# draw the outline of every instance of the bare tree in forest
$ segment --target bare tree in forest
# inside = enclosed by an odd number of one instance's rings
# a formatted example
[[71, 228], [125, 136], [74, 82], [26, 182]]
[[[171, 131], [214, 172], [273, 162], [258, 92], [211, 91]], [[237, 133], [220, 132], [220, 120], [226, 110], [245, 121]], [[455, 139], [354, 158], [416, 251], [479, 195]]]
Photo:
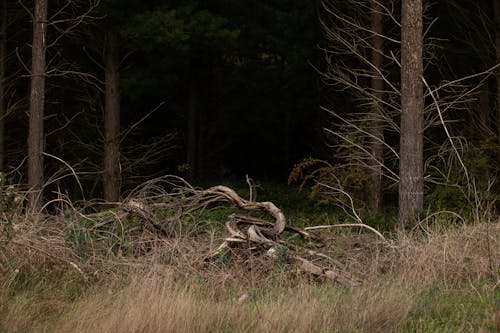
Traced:
[[423, 68], [423, 31], [422, 0], [408, 0], [402, 1], [401, 64], [401, 112], [400, 157], [399, 209], [399, 222], [401, 226], [415, 223], [417, 218], [416, 214], [423, 210], [424, 187], [423, 166], [423, 143], [424, 121]]
[[[69, 76], [78, 72], [54, 66], [47, 68], [47, 63], [55, 64], [58, 53], [47, 62], [46, 57], [47, 49], [56, 46], [62, 37], [69, 36], [81, 23], [89, 18], [89, 14], [98, 4], [98, 0], [87, 0], [88, 7], [83, 7], [84, 13], [80, 15], [75, 15], [79, 10], [82, 3], [68, 0], [64, 3], [48, 18], [48, 0], [36, 0], [34, 4], [34, 11], [29, 13], [33, 21], [33, 40], [31, 46], [32, 50], [30, 78], [29, 122], [28, 145], [28, 185], [30, 190], [28, 194], [28, 212], [37, 213], [42, 206], [44, 179], [44, 155], [48, 155], [44, 152], [45, 146], [44, 121], [45, 113], [46, 78], [50, 76]], [[49, 25], [56, 33], [49, 44], [47, 41], [47, 29]]]
[[372, 38], [371, 61], [373, 65], [371, 81], [371, 88], [375, 97], [372, 103], [372, 137], [370, 137], [370, 149], [374, 158], [369, 160], [370, 168], [368, 206], [371, 213], [378, 213], [381, 207], [382, 201], [382, 168], [381, 166], [384, 162], [383, 158], [384, 138], [383, 130], [384, 126], [383, 115], [381, 111], [382, 105], [384, 86], [383, 78], [377, 73], [382, 72], [384, 58], [383, 55], [383, 35], [384, 31], [383, 26], [383, 9], [377, 0], [371, 0], [371, 27], [373, 34]]
[[[389, 179], [394, 183], [398, 181], [398, 175], [385, 164], [385, 158], [396, 161], [400, 156], [384, 141], [384, 129], [398, 133], [399, 127], [394, 121], [400, 111], [400, 90], [391, 80], [389, 71], [384, 70], [384, 65], [397, 69], [398, 65], [391, 50], [398, 50], [399, 42], [384, 32], [384, 21], [395, 22], [392, 1], [366, 0], [350, 0], [343, 3], [344, 7], [330, 1], [323, 1], [323, 7], [326, 12], [322, 22], [329, 48], [326, 50], [328, 66], [323, 78], [326, 83], [346, 92], [357, 103], [352, 112], [341, 111], [337, 112], [325, 108], [339, 123], [338, 129], [326, 129], [327, 133], [336, 139], [336, 157], [341, 159], [346, 163], [362, 170], [361, 177], [366, 177], [366, 185], [363, 194], [369, 213], [377, 213], [381, 207], [383, 193], [382, 188], [383, 178]], [[384, 157], [384, 146], [390, 154]]]
[[120, 103], [119, 80], [119, 47], [118, 38], [113, 30], [112, 31], [109, 27], [105, 34], [104, 60], [105, 68], [105, 94], [104, 129], [105, 133], [104, 150], [104, 173], [103, 177], [104, 195], [105, 200], [111, 202], [115, 202], [119, 200], [120, 194], [121, 177], [120, 164]]
[[[325, 12], [322, 22], [328, 44], [326, 50], [327, 70], [323, 75], [325, 82], [338, 90], [346, 91], [355, 105], [349, 110], [333, 111], [324, 107], [334, 118], [334, 127], [326, 130], [336, 151], [336, 158], [341, 160], [343, 164], [323, 164], [310, 175], [319, 179], [321, 183], [338, 188], [338, 193], [352, 192], [362, 206], [364, 198], [370, 211], [375, 213], [377, 205], [377, 174], [385, 178], [387, 185], [392, 188], [398, 183], [400, 206], [399, 227], [416, 222], [418, 213], [422, 212], [424, 195], [424, 166], [428, 182], [456, 188], [466, 184], [450, 178], [450, 170], [459, 167], [461, 176], [468, 173], [460, 156], [462, 150], [453, 142], [458, 139], [453, 134], [453, 128], [448, 128], [449, 122], [462, 112], [469, 109], [481, 87], [477, 80], [488, 77], [496, 67], [482, 68], [482, 72], [451, 80], [433, 75], [430, 83], [423, 78], [424, 65], [435, 74], [443, 74], [447, 71], [442, 65], [443, 56], [436, 38], [423, 36], [423, 6], [421, 0], [405, 0], [402, 5], [402, 22], [393, 14], [394, 2], [386, 0], [351, 0], [341, 3], [324, 0], [323, 5]], [[425, 164], [423, 152], [424, 129], [436, 128], [446, 135], [446, 139], [429, 141], [426, 150], [429, 154]], [[347, 188], [342, 181], [345, 174], [358, 180], [367, 176], [369, 194], [356, 192], [360, 186]], [[384, 139], [384, 132], [388, 133], [387, 137], [400, 136], [399, 152]], [[305, 160], [294, 171], [309, 167], [312, 162]], [[387, 22], [385, 31], [377, 23], [381, 18]], [[400, 71], [401, 86], [393, 74]], [[428, 20], [427, 33], [435, 21]], [[444, 165], [438, 161], [455, 161]], [[332, 194], [325, 186], [325, 195]], [[396, 123], [401, 116], [401, 124]], [[467, 188], [462, 194], [467, 195]]]
[[5, 86], [4, 86], [6, 75], [5, 69], [6, 55], [7, 26], [7, 0], [2, 0], [0, 4], [0, 172], [5, 172], [5, 125], [6, 109]]
[[28, 157], [28, 184], [30, 187], [30, 192], [28, 198], [28, 209], [33, 212], [37, 211], [41, 208], [42, 188], [44, 179], [43, 168], [44, 132], [44, 125], [43, 121], [44, 117], [45, 87], [46, 51], [47, 8], [47, 0], [39, 0], [35, 2], [35, 7], [33, 17], [33, 34], [32, 51], [31, 80], [30, 94], [29, 115]]

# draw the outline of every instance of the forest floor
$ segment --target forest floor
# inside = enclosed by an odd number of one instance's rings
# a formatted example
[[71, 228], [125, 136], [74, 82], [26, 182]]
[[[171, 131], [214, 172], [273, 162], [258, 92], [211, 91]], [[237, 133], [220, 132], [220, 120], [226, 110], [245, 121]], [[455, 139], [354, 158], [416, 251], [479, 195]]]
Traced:
[[[234, 208], [201, 211], [177, 227], [170, 237], [158, 237], [144, 232], [138, 233], [133, 221], [119, 221], [118, 227], [102, 230], [98, 233], [84, 233], [73, 225], [65, 211], [36, 222], [24, 216], [3, 214], [0, 236], [0, 332], [293, 332], [500, 332], [500, 224], [498, 220], [448, 224], [433, 223], [418, 233], [406, 234], [389, 233], [392, 221], [382, 221], [375, 226], [385, 231], [385, 242], [368, 230], [341, 228], [316, 231], [327, 243], [315, 249], [323, 254], [322, 263], [337, 273], [338, 278], [329, 279], [302, 271], [296, 261], [289, 260], [289, 248], [283, 246], [276, 256], [270, 257], [256, 247], [233, 248], [217, 257], [208, 256], [223, 240], [225, 236], [224, 221]], [[307, 202], [306, 196], [284, 188], [270, 186], [263, 189], [262, 200], [271, 200], [284, 210], [288, 223], [300, 227], [341, 222], [342, 215]], [[294, 234], [285, 234], [286, 244], [307, 245]]]

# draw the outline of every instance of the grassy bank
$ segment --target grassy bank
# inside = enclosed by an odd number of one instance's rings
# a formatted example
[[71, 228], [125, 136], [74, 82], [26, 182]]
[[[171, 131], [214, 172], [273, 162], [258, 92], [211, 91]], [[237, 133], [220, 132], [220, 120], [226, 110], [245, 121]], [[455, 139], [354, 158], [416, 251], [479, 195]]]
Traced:
[[[344, 270], [342, 274], [349, 282], [328, 281], [302, 272], [285, 258], [271, 259], [250, 250], [236, 250], [226, 262], [209, 262], [205, 255], [219, 243], [215, 230], [181, 235], [174, 238], [152, 240], [147, 234], [133, 240], [136, 255], [125, 255], [119, 251], [111, 251], [97, 241], [83, 252], [72, 243], [65, 225], [56, 219], [34, 224], [25, 220], [16, 222], [8, 241], [3, 239], [0, 255], [0, 332], [494, 332], [500, 330], [500, 225], [496, 223], [457, 226], [444, 231], [431, 230], [417, 237], [399, 236], [383, 245], [372, 235], [331, 231], [323, 236], [329, 240], [329, 245], [322, 251], [330, 256], [332, 269]], [[139, 250], [147, 245], [148, 250]]]

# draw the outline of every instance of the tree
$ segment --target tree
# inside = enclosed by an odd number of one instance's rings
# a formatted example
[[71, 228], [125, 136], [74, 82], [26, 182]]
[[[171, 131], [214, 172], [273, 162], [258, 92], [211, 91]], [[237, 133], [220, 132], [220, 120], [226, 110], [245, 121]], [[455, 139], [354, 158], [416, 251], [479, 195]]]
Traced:
[[[45, 104], [47, 91], [46, 82], [47, 77], [60, 78], [78, 77], [82, 73], [71, 66], [63, 56], [60, 48], [56, 49], [62, 42], [64, 37], [72, 37], [75, 29], [90, 18], [89, 14], [98, 4], [97, 0], [85, 0], [77, 1], [67, 0], [60, 3], [50, 11], [50, 17], [48, 17], [48, 0], [36, 0], [34, 4], [33, 14], [23, 5], [33, 21], [33, 30], [31, 48], [31, 67], [29, 71], [30, 78], [28, 136], [28, 184], [29, 188], [27, 212], [38, 213], [42, 206], [43, 200], [43, 188], [59, 177], [50, 178], [44, 184], [44, 156], [53, 156], [49, 152], [45, 152], [46, 146], [45, 141], [48, 137], [45, 133], [44, 120], [46, 111]], [[57, 95], [63, 95], [65, 91], [59, 90]], [[52, 33], [48, 35], [47, 30], [49, 25]], [[57, 133], [59, 129], [53, 129], [51, 133]], [[57, 156], [55, 160], [62, 161]], [[78, 14], [83, 10], [83, 14]]]
[[[394, 120], [400, 115], [400, 93], [397, 80], [392, 73], [399, 72], [399, 66], [392, 55], [400, 50], [394, 31], [384, 31], [384, 22], [393, 22], [395, 18], [390, 1], [366, 0], [351, 0], [340, 5], [331, 1], [323, 1], [326, 14], [322, 20], [328, 46], [326, 53], [328, 67], [323, 76], [326, 83], [342, 91], [347, 101], [336, 107], [339, 111], [326, 110], [335, 117], [333, 128], [326, 129], [329, 138], [336, 148], [336, 158], [343, 165], [342, 172], [337, 172], [338, 185], [351, 192], [357, 200], [357, 204], [366, 204], [369, 213], [373, 214], [378, 212], [382, 204], [382, 190], [383, 178], [394, 183], [398, 181], [397, 173], [389, 167], [399, 156], [384, 138], [384, 130], [399, 134], [399, 129]], [[385, 146], [391, 155], [383, 156]]]
[[117, 34], [109, 27], [105, 33], [104, 59], [105, 69], [105, 85], [104, 136], [104, 173], [103, 177], [104, 195], [104, 199], [109, 202], [115, 202], [119, 200], [120, 194], [121, 173], [120, 168], [120, 102], [119, 79], [119, 44]]
[[[319, 122], [317, 78], [310, 66], [318, 63], [317, 1], [296, 0], [284, 2], [254, 1], [245, 0], [232, 2], [194, 1], [171, 2], [156, 6], [152, 5], [135, 11], [120, 30], [123, 38], [123, 46], [135, 50], [127, 58], [127, 63], [134, 66], [124, 66], [121, 74], [123, 126], [127, 123], [127, 113], [135, 114], [152, 104], [165, 102], [165, 106], [150, 119], [163, 119], [152, 124], [150, 133], [176, 129], [183, 138], [183, 151], [176, 159], [171, 156], [162, 158], [163, 173], [166, 167], [187, 171], [185, 167], [189, 165], [194, 176], [213, 176], [227, 173], [282, 178], [298, 159], [321, 147], [314, 144], [320, 135], [316, 129]], [[131, 178], [123, 178], [124, 186]], [[122, 149], [122, 160], [127, 152]]]
[[400, 149], [400, 159], [399, 206], [399, 221], [401, 227], [417, 222], [417, 214], [423, 210], [424, 188], [423, 165], [424, 100], [423, 93], [423, 35], [422, 0], [407, 0], [402, 2], [401, 43], [401, 114]]
[[383, 115], [381, 109], [383, 106], [381, 102], [383, 100], [384, 82], [382, 77], [378, 73], [383, 71], [383, 41], [384, 26], [382, 8], [378, 0], [371, 0], [371, 29], [373, 33], [372, 39], [371, 62], [373, 65], [371, 80], [371, 88], [375, 97], [372, 103], [372, 135], [370, 138], [370, 149], [374, 158], [369, 160], [370, 168], [368, 202], [368, 207], [371, 213], [378, 213], [382, 203], [382, 165], [384, 162], [383, 158], [384, 138], [383, 127], [384, 129]]
[[[215, 14], [195, 1], [187, 1], [175, 6], [165, 6], [138, 13], [126, 24], [122, 30], [126, 38], [139, 44], [147, 56], [162, 54], [168, 55], [163, 60], [162, 67], [172, 63], [177, 66], [176, 71], [182, 70], [186, 81], [180, 83], [185, 85], [187, 94], [183, 109], [185, 109], [185, 140], [186, 160], [190, 168], [190, 173], [194, 176], [199, 175], [204, 161], [203, 152], [206, 144], [204, 136], [206, 128], [204, 124], [209, 111], [208, 92], [213, 84], [212, 80], [213, 64], [215, 59], [222, 60], [226, 50], [233, 48], [239, 35], [239, 31], [231, 27], [227, 18]], [[171, 72], [165, 74], [172, 76]], [[147, 47], [142, 46], [147, 43]]]
[[6, 76], [6, 65], [5, 67], [6, 57], [7, 25], [7, 0], [2, 0], [0, 4], [0, 172], [5, 172], [5, 165], [4, 167], [5, 160], [5, 127], [6, 107], [5, 88], [4, 84]]
[[45, 91], [46, 44], [47, 14], [47, 0], [39, 0], [35, 2], [33, 18], [33, 38], [32, 47], [31, 78], [29, 112], [28, 158], [28, 184], [30, 187], [30, 192], [28, 198], [28, 207], [29, 211], [36, 212], [41, 208], [42, 198], [42, 190], [44, 178], [43, 163], [44, 139], [44, 113]]
[[[452, 43], [446, 44], [447, 33], [455, 37], [454, 32], [441, 28], [451, 26], [450, 19], [426, 21], [426, 35], [424, 41], [423, 28], [422, 2], [416, 3], [411, 1], [403, 3], [404, 13], [403, 30], [398, 21], [398, 15], [393, 12], [394, 4], [390, 1], [349, 0], [343, 3], [324, 1], [325, 14], [322, 21], [328, 44], [326, 51], [328, 69], [323, 75], [325, 82], [334, 87], [332, 94], [342, 91], [341, 103], [333, 104], [339, 111], [324, 108], [334, 117], [333, 125], [326, 129], [329, 141], [335, 148], [335, 164], [330, 163], [314, 171], [321, 183], [341, 189], [337, 193], [349, 192], [354, 201], [344, 201], [336, 195], [330, 200], [341, 205], [351, 202], [363, 206], [365, 201], [371, 213], [375, 211], [377, 195], [372, 193], [376, 189], [375, 176], [380, 171], [389, 190], [398, 188], [400, 203], [400, 226], [416, 221], [416, 214], [422, 212], [424, 201], [424, 171], [429, 185], [429, 208], [438, 210], [442, 202], [451, 201], [442, 194], [452, 193], [461, 200], [471, 203], [469, 173], [459, 154], [473, 153], [463, 134], [470, 134], [470, 122], [463, 121], [477, 108], [477, 95], [481, 88], [480, 83], [491, 74], [493, 68], [475, 68], [460, 66], [443, 66], [457, 51], [462, 57], [452, 62], [469, 61], [470, 57], [464, 57], [464, 48], [454, 49]], [[376, 22], [380, 13], [387, 18], [386, 31], [378, 32]], [[310, 168], [311, 161], [307, 160], [296, 168]], [[426, 129], [426, 155], [424, 156], [424, 129]], [[488, 161], [488, 156], [483, 156], [477, 165]], [[426, 18], [430, 17], [432, 7], [428, 7]], [[427, 76], [424, 80], [424, 62]], [[400, 142], [398, 154], [396, 139]], [[376, 36], [380, 36], [383, 40], [378, 42]], [[401, 61], [396, 60], [401, 53]], [[484, 150], [481, 154], [491, 154]], [[328, 196], [332, 191], [325, 190]], [[376, 146], [381, 143], [381, 150]]]

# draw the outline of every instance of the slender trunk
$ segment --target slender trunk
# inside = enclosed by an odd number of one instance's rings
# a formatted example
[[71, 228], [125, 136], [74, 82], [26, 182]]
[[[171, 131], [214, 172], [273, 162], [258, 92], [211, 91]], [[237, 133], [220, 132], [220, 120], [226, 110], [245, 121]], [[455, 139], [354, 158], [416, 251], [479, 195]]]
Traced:
[[30, 193], [28, 197], [28, 208], [30, 212], [38, 212], [41, 207], [42, 201], [42, 187], [44, 179], [43, 170], [44, 128], [44, 112], [45, 90], [46, 43], [47, 13], [47, 0], [37, 0], [35, 4], [33, 27], [32, 58], [29, 116], [28, 155], [28, 184], [30, 187]]
[[192, 66], [190, 70], [189, 95], [188, 107], [187, 128], [187, 143], [186, 147], [187, 155], [187, 161], [190, 167], [190, 172], [193, 177], [196, 174], [198, 166], [197, 159], [198, 151], [198, 84], [197, 80], [194, 66]]
[[371, 3], [372, 8], [371, 15], [371, 22], [373, 34], [372, 41], [371, 62], [375, 68], [372, 73], [371, 86], [375, 99], [372, 105], [372, 137], [370, 141], [370, 147], [373, 158], [369, 161], [370, 167], [368, 194], [368, 206], [370, 213], [374, 214], [379, 212], [382, 202], [382, 175], [383, 153], [383, 137], [382, 106], [379, 101], [383, 99], [384, 82], [377, 70], [382, 70], [383, 62], [383, 38], [381, 37], [383, 33], [383, 17], [381, 8], [378, 1], [372, 0]]
[[422, 78], [423, 74], [422, 39], [422, 0], [403, 0], [402, 5], [402, 33], [401, 78], [401, 102], [400, 165], [399, 200], [399, 222], [402, 227], [409, 224], [417, 223], [417, 214], [423, 210], [423, 192], [424, 188], [423, 173], [423, 110], [424, 106], [423, 99], [423, 85]]
[[[493, 0], [495, 21], [495, 30], [496, 52], [496, 63], [499, 64], [500, 62], [500, 4], [498, 0]], [[500, 68], [497, 68], [495, 77], [496, 79], [496, 85], [497, 89], [496, 94], [496, 100], [497, 122], [497, 141], [500, 146]]]
[[105, 64], [105, 104], [104, 127], [105, 134], [104, 151], [104, 175], [103, 179], [104, 193], [104, 199], [109, 202], [117, 202], [120, 198], [121, 175], [120, 166], [120, 103], [119, 80], [119, 57], [118, 50], [119, 46], [117, 36], [111, 29], [106, 31], [105, 38], [104, 62]]
[[6, 44], [7, 36], [6, 32], [7, 28], [7, 0], [2, 0], [0, 10], [0, 173], [5, 171], [5, 127], [6, 108], [5, 93], [5, 89], [4, 84], [6, 75], [5, 71], [6, 53]]
[[486, 80], [481, 87], [479, 94], [479, 115], [480, 129], [480, 133], [483, 137], [487, 138], [491, 136], [490, 110], [490, 93], [489, 82], [490, 81]]

